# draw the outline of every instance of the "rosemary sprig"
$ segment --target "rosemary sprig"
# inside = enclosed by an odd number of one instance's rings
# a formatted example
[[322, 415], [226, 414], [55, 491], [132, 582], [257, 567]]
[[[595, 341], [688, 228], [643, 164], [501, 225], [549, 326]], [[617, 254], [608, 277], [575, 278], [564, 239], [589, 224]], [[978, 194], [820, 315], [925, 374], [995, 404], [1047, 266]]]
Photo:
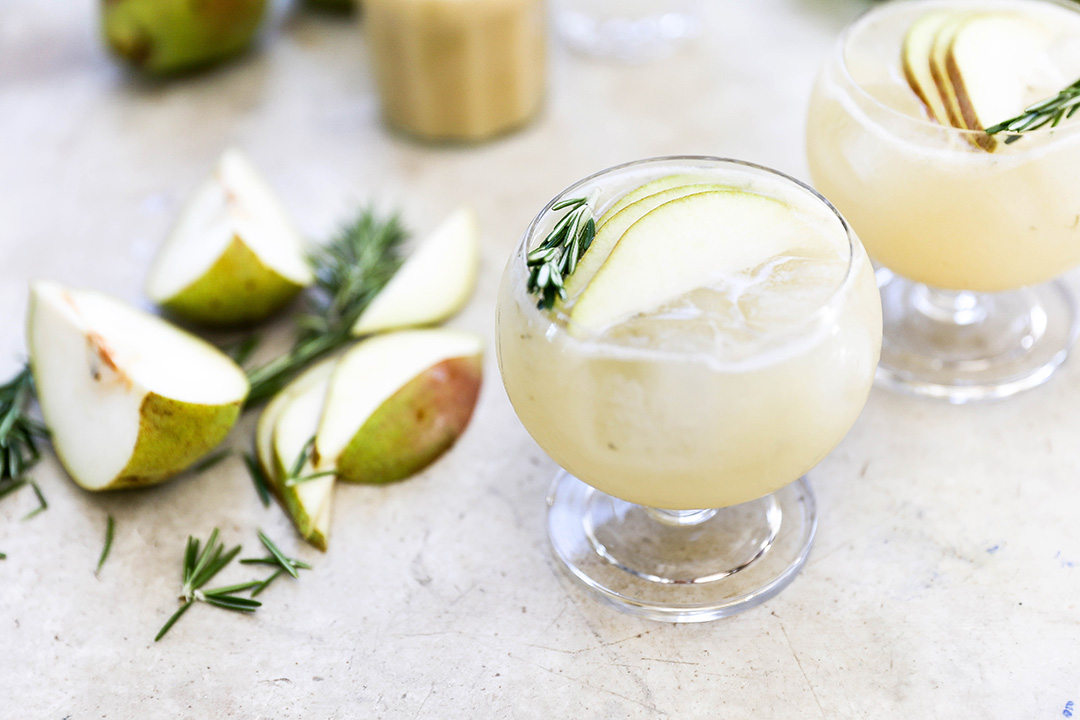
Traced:
[[115, 522], [113, 517], [110, 513], [107, 518], [105, 541], [104, 546], [95, 570], [95, 576], [99, 574], [103, 566], [109, 555], [114, 538]]
[[311, 569], [311, 565], [300, 560], [287, 557], [261, 529], [258, 534], [260, 540], [270, 553], [270, 556], [263, 558], [247, 558], [239, 560], [241, 564], [264, 565], [269, 565], [277, 567], [276, 571], [270, 576], [259, 584], [251, 593], [251, 597], [255, 597], [268, 587], [271, 583], [285, 572], [294, 578], [298, 578], [298, 569]]
[[391, 278], [401, 264], [400, 247], [408, 236], [397, 216], [381, 217], [371, 208], [365, 208], [326, 245], [316, 249], [309, 257], [315, 276], [315, 284], [309, 295], [310, 311], [299, 319], [300, 331], [292, 349], [288, 353], [248, 372], [251, 388], [247, 402], [251, 405], [267, 399], [279, 390], [298, 372], [312, 362], [347, 344], [351, 339], [351, 329], [369, 303]]
[[552, 309], [557, 298], [567, 299], [564, 283], [565, 279], [574, 272], [580, 259], [595, 237], [596, 227], [588, 198], [576, 198], [561, 201], [552, 206], [553, 211], [569, 208], [544, 241], [527, 255], [527, 265], [530, 271], [527, 287], [529, 292], [539, 296], [538, 309]]
[[33, 379], [29, 366], [25, 366], [9, 383], [0, 386], [0, 490], [10, 482], [19, 481], [29, 469], [35, 465], [41, 456], [37, 440], [49, 437], [46, 428], [28, 415], [28, 407], [34, 395]]
[[203, 591], [202, 587], [235, 558], [242, 548], [238, 545], [226, 552], [223, 544], [217, 541], [219, 529], [215, 528], [200, 551], [200, 542], [192, 536], [188, 538], [183, 561], [183, 584], [180, 598], [182, 605], [168, 620], [155, 637], [153, 641], [158, 642], [195, 602], [203, 602], [225, 609], [241, 612], [253, 612], [261, 606], [261, 602], [235, 595], [260, 585], [262, 581], [253, 581]]
[[998, 123], [985, 130], [988, 135], [1004, 132], [1015, 133], [1005, 138], [1004, 143], [1010, 144], [1022, 138], [1020, 133], [1036, 130], [1045, 126], [1056, 127], [1062, 120], [1070, 118], [1080, 107], [1080, 78], [1054, 96], [1030, 106], [1020, 115]]
[[264, 507], [269, 507], [271, 500], [269, 485], [269, 480], [258, 460], [250, 453], [244, 453], [244, 461], [257, 493]]

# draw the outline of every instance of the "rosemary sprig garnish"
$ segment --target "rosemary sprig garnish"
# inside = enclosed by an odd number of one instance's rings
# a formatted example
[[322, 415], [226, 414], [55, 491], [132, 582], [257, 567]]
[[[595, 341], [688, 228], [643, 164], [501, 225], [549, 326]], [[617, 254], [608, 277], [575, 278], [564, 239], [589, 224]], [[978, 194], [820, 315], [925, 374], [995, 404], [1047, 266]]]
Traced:
[[95, 576], [99, 574], [103, 566], [109, 555], [114, 538], [115, 522], [113, 517], [110, 513], [107, 518], [105, 539], [104, 546], [95, 570]]
[[300, 331], [292, 349], [288, 353], [248, 372], [251, 388], [247, 401], [248, 406], [267, 399], [279, 390], [298, 372], [312, 362], [347, 344], [351, 339], [351, 329], [369, 303], [391, 278], [402, 262], [400, 249], [407, 235], [397, 216], [381, 217], [370, 207], [361, 211], [355, 220], [342, 228], [328, 244], [315, 249], [309, 257], [315, 276], [314, 286], [309, 294], [310, 311], [299, 319]]
[[264, 507], [269, 507], [271, 500], [269, 485], [269, 481], [259, 461], [250, 452], [244, 455], [244, 461], [257, 493]]
[[298, 578], [298, 569], [311, 569], [311, 565], [303, 561], [287, 557], [261, 529], [258, 534], [260, 540], [270, 553], [270, 556], [263, 558], [247, 558], [239, 560], [241, 564], [248, 564], [269, 565], [277, 567], [276, 571], [270, 576], [259, 584], [251, 593], [251, 597], [255, 597], [268, 587], [271, 583], [285, 572], [294, 578]]
[[1036, 130], [1045, 126], [1056, 127], [1062, 120], [1070, 118], [1080, 107], [1080, 78], [1054, 96], [1030, 106], [1020, 115], [998, 123], [985, 130], [988, 135], [1004, 132], [1015, 133], [1005, 138], [1004, 143], [1010, 144], [1022, 138], [1021, 133]]
[[195, 602], [203, 602], [225, 609], [241, 612], [254, 612], [262, 603], [235, 594], [259, 586], [262, 581], [253, 581], [203, 591], [202, 587], [235, 558], [242, 548], [238, 545], [226, 552], [223, 544], [218, 542], [218, 531], [216, 527], [200, 551], [200, 542], [192, 536], [188, 538], [183, 561], [183, 584], [180, 598], [182, 605], [168, 620], [155, 637], [153, 641], [158, 642]]
[[576, 198], [560, 201], [552, 206], [553, 212], [569, 208], [569, 212], [563, 216], [543, 242], [527, 255], [527, 265], [530, 271], [527, 287], [529, 292], [539, 296], [538, 309], [552, 309], [557, 298], [567, 299], [564, 283], [565, 279], [574, 272], [580, 259], [595, 237], [596, 227], [588, 198]]
[[41, 457], [37, 440], [49, 437], [46, 428], [28, 415], [28, 407], [34, 395], [33, 379], [29, 366], [25, 366], [10, 382], [0, 386], [0, 490], [9, 482], [18, 481]]

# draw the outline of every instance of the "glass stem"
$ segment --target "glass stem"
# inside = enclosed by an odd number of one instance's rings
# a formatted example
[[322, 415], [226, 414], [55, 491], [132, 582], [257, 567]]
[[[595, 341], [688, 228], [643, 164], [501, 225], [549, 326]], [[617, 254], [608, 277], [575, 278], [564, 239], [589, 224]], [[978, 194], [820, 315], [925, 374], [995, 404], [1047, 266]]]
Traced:
[[649, 514], [658, 521], [666, 525], [685, 527], [698, 525], [707, 521], [714, 517], [718, 511], [717, 509], [683, 510], [671, 510], [655, 508], [646, 508]]
[[964, 290], [959, 291], [939, 289], [919, 284], [913, 291], [913, 304], [918, 311], [929, 318], [938, 322], [962, 326], [969, 326], [983, 322], [987, 317], [988, 309], [978, 293]]

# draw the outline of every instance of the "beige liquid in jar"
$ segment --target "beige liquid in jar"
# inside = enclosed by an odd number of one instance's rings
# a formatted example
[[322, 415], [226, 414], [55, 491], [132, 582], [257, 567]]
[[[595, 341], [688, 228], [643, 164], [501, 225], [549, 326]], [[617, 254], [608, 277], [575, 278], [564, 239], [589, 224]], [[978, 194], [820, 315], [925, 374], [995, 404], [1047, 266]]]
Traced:
[[546, 17], [544, 0], [365, 0], [363, 21], [371, 49], [384, 116], [391, 125], [419, 137], [437, 141], [481, 141], [523, 125], [537, 112], [544, 92], [546, 63]]

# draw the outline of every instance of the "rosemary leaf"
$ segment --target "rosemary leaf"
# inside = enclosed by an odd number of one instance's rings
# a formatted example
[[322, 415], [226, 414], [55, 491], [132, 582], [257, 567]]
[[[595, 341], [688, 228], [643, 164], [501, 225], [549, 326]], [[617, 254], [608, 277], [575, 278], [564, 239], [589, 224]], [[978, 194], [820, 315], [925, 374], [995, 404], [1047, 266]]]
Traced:
[[269, 507], [271, 502], [269, 486], [269, 481], [260, 464], [256, 458], [250, 453], [244, 454], [244, 461], [257, 493], [264, 507]]
[[109, 555], [114, 537], [115, 522], [113, 517], [110, 513], [107, 518], [106, 528], [105, 543], [95, 570], [95, 576], [99, 574]]
[[154, 642], [158, 642], [189, 608], [194, 604], [194, 600], [187, 600], [167, 621], [154, 638]]
[[34, 394], [33, 376], [27, 364], [14, 377], [0, 388], [0, 484], [21, 479], [27, 471], [35, 465], [41, 457], [35, 438], [46, 438], [49, 434], [43, 425], [29, 416], [28, 409]]
[[286, 572], [279, 568], [270, 576], [265, 580], [261, 582], [257, 588], [252, 591], [251, 595], [252, 599], [260, 594], [276, 579]]
[[294, 578], [298, 578], [298, 573], [291, 560], [287, 557], [260, 528], [257, 533], [260, 540], [275, 559], [277, 559], [282, 569], [289, 573]]
[[7, 481], [0, 485], [0, 499], [13, 492], [29, 484], [25, 479], [20, 479], [15, 481]]
[[31, 519], [48, 509], [48, 504], [38, 484], [32, 479], [27, 479], [27, 481], [33, 489], [39, 503], [39, 506], [25, 515], [22, 519], [24, 521]]

